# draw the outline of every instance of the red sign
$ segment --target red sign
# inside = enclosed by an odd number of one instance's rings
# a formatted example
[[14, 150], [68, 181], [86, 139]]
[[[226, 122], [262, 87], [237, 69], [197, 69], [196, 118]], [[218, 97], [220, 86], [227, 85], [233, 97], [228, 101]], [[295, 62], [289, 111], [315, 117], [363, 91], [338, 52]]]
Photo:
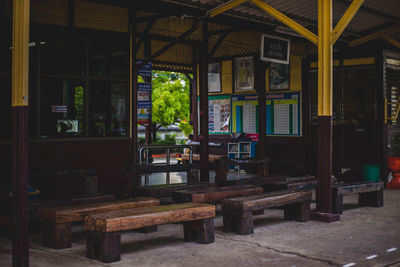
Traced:
[[250, 138], [252, 142], [258, 142], [259, 140], [259, 134], [251, 133], [247, 134], [246, 133], [246, 137]]

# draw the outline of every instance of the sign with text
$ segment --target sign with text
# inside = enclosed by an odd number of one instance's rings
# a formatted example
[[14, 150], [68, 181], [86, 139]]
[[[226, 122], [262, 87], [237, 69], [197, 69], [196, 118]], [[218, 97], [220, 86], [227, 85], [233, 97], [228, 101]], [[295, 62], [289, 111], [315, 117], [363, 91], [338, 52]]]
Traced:
[[67, 113], [67, 106], [65, 105], [52, 105], [51, 108], [52, 108], [52, 112], [55, 113]]
[[278, 63], [285, 64], [289, 64], [290, 48], [290, 40], [285, 38], [273, 36], [265, 34], [262, 34], [261, 43], [261, 50], [260, 48], [261, 53], [260, 58], [265, 61]]
[[137, 84], [138, 87], [137, 92], [137, 122], [140, 124], [147, 124], [151, 123], [152, 115], [152, 94], [151, 79], [152, 67], [151, 63], [147, 63], [149, 64], [144, 65], [142, 69], [138, 70], [138, 75], [141, 75], [144, 81]]

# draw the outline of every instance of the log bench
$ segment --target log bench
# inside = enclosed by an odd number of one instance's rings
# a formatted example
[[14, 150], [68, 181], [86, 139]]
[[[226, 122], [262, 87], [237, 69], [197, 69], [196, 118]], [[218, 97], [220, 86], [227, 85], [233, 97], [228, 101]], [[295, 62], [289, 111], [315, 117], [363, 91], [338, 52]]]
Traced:
[[42, 222], [42, 233], [43, 245], [57, 249], [61, 249], [71, 247], [71, 223], [84, 221], [85, 217], [89, 214], [99, 212], [126, 209], [159, 205], [159, 200], [151, 197], [140, 197], [109, 202], [87, 204], [53, 208], [45, 208], [39, 209], [39, 216]]
[[121, 232], [140, 228], [172, 223], [179, 223], [183, 222], [184, 234], [184, 241], [189, 242], [195, 241], [199, 243], [206, 244], [214, 242], [214, 227], [215, 207], [214, 205], [194, 203], [186, 203], [182, 204], [177, 204], [133, 209], [119, 210], [96, 214], [89, 215], [85, 220], [85, 230], [87, 230], [87, 257], [91, 259], [98, 259], [103, 262], [114, 262], [120, 260], [120, 252]]
[[250, 185], [237, 185], [235, 186], [216, 187], [200, 188], [195, 188], [183, 190], [174, 191], [172, 194], [172, 198], [177, 202], [194, 202], [198, 203], [211, 202], [219, 202], [227, 198], [259, 194], [263, 193], [263, 188]]
[[266, 192], [282, 190], [297, 191], [305, 191], [315, 189], [317, 184], [317, 180], [316, 177], [312, 176], [304, 176], [306, 177], [301, 177], [297, 178], [289, 179], [278, 181], [274, 181], [269, 184], [264, 186], [264, 191]]
[[340, 184], [336, 184], [332, 186], [332, 212], [334, 213], [343, 214], [343, 196], [348, 195], [355, 194], [359, 194], [359, 206], [383, 207], [384, 204], [383, 199], [383, 193], [384, 183], [382, 182], [364, 181], [362, 182], [348, 183]]
[[286, 191], [281, 191], [277, 192], [271, 192], [253, 196], [241, 197], [223, 200], [222, 204], [223, 218], [223, 232], [230, 232], [235, 231], [237, 234], [244, 235], [252, 234], [254, 229], [253, 220], [253, 215], [259, 214], [260, 209], [262, 212], [265, 208], [284, 207], [284, 218], [288, 220], [294, 219], [301, 222], [309, 221], [310, 216], [310, 206], [312, 195], [311, 191], [296, 192]]

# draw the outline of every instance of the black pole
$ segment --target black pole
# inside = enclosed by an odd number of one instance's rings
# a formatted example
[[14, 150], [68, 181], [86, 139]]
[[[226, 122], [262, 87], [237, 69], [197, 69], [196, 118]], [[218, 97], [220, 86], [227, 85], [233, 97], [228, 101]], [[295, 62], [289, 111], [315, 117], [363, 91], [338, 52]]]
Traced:
[[200, 91], [200, 137], [200, 182], [209, 182], [209, 166], [208, 162], [209, 154], [209, 150], [208, 143], [209, 145], [208, 124], [208, 24], [206, 20], [203, 21], [203, 40], [200, 47], [199, 81]]

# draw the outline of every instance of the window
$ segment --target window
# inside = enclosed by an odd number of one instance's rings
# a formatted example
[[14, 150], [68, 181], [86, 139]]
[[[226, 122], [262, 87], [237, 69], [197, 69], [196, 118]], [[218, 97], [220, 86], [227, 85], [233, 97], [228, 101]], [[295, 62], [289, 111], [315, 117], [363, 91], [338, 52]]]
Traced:
[[127, 92], [127, 83], [115, 82], [93, 81], [90, 84], [90, 101], [91, 105], [90, 116], [91, 114], [90, 123], [90, 136], [96, 137], [107, 136], [126, 136], [127, 132], [127, 112], [126, 108]]
[[[376, 124], [376, 71], [374, 66], [367, 66], [365, 67], [335, 68], [333, 72], [333, 123], [337, 125], [349, 125], [372, 124]], [[313, 70], [309, 73], [310, 95], [310, 124], [316, 125], [318, 121], [318, 72]]]
[[376, 71], [374, 66], [372, 67], [361, 67], [345, 69], [343, 71], [343, 109], [344, 117], [343, 124], [348, 125], [360, 125], [375, 124], [377, 119], [376, 112], [376, 89], [377, 85], [376, 78]]
[[74, 80], [58, 78], [46, 78], [42, 80], [41, 96], [41, 127], [40, 134], [42, 138], [55, 137], [84, 136], [84, 87], [82, 82]]

